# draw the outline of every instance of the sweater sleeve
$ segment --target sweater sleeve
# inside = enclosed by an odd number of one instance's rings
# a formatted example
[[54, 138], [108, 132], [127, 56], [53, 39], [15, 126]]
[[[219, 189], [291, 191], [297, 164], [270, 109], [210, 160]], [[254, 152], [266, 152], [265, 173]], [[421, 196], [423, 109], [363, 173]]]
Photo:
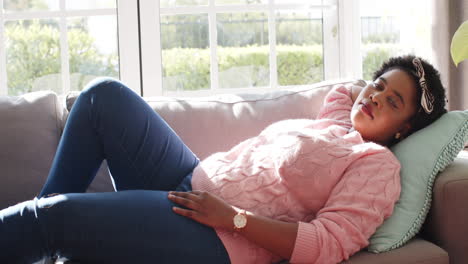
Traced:
[[383, 222], [393, 212], [394, 204], [398, 200], [400, 192], [400, 165], [392, 153], [387, 150], [362, 157], [354, 162], [348, 167], [340, 181], [333, 189], [325, 205], [317, 214], [315, 219], [308, 223], [300, 222], [293, 252], [290, 263], [337, 263], [347, 259], [353, 254], [367, 246], [370, 237]]
[[325, 97], [324, 102], [318, 114], [317, 119], [324, 119], [322, 118], [344, 121], [350, 121], [350, 114], [353, 104], [351, 97], [351, 90], [350, 86], [338, 85], [333, 88], [329, 91]]

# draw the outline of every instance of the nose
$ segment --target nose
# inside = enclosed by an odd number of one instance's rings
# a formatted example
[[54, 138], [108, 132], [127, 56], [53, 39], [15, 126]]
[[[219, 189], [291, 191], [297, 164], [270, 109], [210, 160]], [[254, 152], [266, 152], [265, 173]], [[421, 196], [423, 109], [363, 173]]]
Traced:
[[380, 101], [380, 98], [382, 93], [378, 92], [374, 93], [373, 93], [369, 95], [369, 99], [370, 99], [372, 103], [378, 107], [380, 107], [382, 105]]

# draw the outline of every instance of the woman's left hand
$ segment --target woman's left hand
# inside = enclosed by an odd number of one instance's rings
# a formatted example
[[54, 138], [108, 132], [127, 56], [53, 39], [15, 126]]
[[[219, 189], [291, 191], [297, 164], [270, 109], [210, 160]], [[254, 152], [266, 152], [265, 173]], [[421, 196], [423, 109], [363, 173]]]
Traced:
[[171, 191], [168, 196], [169, 200], [177, 204], [185, 207], [186, 208], [177, 207], [173, 207], [173, 211], [176, 213], [194, 220], [205, 225], [215, 228], [224, 228], [229, 230], [233, 229], [233, 223], [232, 219], [237, 212], [235, 208], [224, 201], [215, 195], [208, 192], [199, 191], [181, 192]]

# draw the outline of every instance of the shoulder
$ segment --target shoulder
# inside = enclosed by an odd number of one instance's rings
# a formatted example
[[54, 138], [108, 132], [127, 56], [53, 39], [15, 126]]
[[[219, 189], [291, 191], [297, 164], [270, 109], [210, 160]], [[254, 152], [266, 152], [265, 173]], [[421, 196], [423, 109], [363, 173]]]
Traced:
[[360, 144], [353, 147], [355, 152], [360, 152], [359, 158], [354, 161], [352, 165], [358, 169], [371, 170], [373, 171], [378, 170], [380, 171], [385, 170], [387, 175], [397, 173], [398, 175], [401, 166], [399, 161], [390, 149], [384, 146], [371, 142], [365, 142], [367, 143]]

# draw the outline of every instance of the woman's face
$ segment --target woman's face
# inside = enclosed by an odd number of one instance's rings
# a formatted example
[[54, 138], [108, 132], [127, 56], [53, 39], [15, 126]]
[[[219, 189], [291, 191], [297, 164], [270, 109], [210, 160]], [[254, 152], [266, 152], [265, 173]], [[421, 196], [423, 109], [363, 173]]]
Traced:
[[351, 119], [353, 126], [362, 136], [366, 140], [374, 142], [383, 145], [388, 145], [398, 132], [403, 138], [411, 127], [410, 122], [410, 118], [415, 115], [418, 108], [416, 102], [417, 93], [414, 82], [406, 72], [398, 69], [393, 69], [383, 74], [371, 84], [368, 84], [361, 92], [354, 103], [351, 112]]

